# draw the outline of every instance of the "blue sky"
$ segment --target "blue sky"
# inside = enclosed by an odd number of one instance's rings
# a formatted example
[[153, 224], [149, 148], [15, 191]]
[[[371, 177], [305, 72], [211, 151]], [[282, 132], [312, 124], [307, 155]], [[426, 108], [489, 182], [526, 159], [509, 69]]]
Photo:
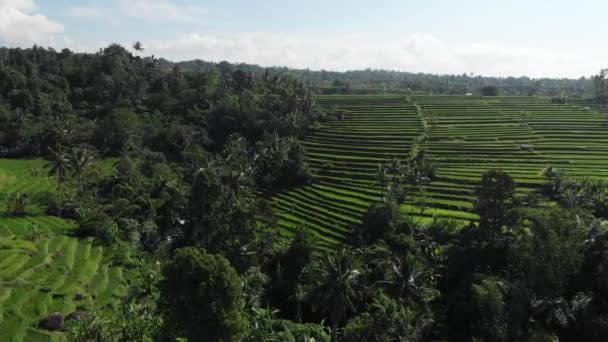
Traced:
[[283, 65], [302, 68], [341, 70], [368, 68], [382, 68], [431, 73], [470, 73], [501, 76], [566, 77], [589, 76], [608, 66], [608, 44], [600, 44], [608, 35], [608, 26], [605, 22], [608, 11], [608, 1], [595, 0], [564, 1], [478, 0], [411, 1], [383, 0], [370, 1], [314, 0], [305, 1], [251, 0], [198, 1], [186, 0], [112, 0], [102, 1], [80, 0], [0, 0], [0, 45], [29, 46], [36, 44], [58, 48], [66, 47], [79, 51], [94, 51], [114, 41], [128, 46], [138, 39], [146, 49], [145, 53], [176, 60], [199, 58], [206, 60], [256, 63], [263, 65]]

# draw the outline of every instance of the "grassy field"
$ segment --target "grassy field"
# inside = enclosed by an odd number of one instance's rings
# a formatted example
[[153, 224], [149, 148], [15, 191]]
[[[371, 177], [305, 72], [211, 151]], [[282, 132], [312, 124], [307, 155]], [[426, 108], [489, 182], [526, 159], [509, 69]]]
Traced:
[[[608, 173], [608, 120], [592, 106], [589, 110], [583, 103], [553, 104], [547, 98], [523, 97], [416, 96], [410, 104], [401, 96], [374, 95], [370, 96], [317, 96], [317, 101], [332, 113], [348, 112], [345, 118], [325, 122], [303, 140], [311, 166], [317, 175], [318, 181], [310, 186], [295, 188], [275, 196], [272, 201], [279, 214], [281, 226], [287, 231], [301, 227], [312, 230], [319, 238], [319, 247], [329, 249], [343, 241], [352, 224], [358, 223], [369, 204], [379, 198], [375, 177], [378, 163], [394, 157], [407, 158], [414, 142], [419, 142], [438, 166], [438, 178], [425, 189], [430, 200], [424, 213], [414, 208], [415, 216], [428, 223], [435, 217], [469, 221], [478, 218], [471, 212], [475, 189], [483, 172], [492, 168], [507, 170], [515, 179], [521, 193], [533, 191], [543, 182], [542, 170], [548, 166], [554, 166], [573, 176], [606, 177]], [[412, 206], [406, 202], [402, 208], [404, 212], [412, 213]]]
[[[49, 197], [54, 195], [56, 184], [54, 179], [46, 177], [43, 160], [10, 160], [2, 159], [0, 163], [0, 192], [18, 192], [31, 194], [32, 201], [28, 208], [28, 216], [16, 218], [0, 215], [0, 341], [62, 341], [66, 338], [60, 333], [51, 333], [37, 329], [37, 322], [51, 312], [62, 312], [65, 316], [79, 309], [87, 309], [93, 306], [101, 310], [112, 308], [128, 291], [126, 271], [119, 266], [115, 266], [115, 255], [121, 251], [108, 249], [89, 240], [70, 237], [69, 232], [74, 226], [73, 222], [44, 214], [45, 203]], [[31, 168], [37, 168], [41, 171], [38, 177], [31, 177]], [[34, 226], [40, 235], [32, 240], [30, 232]], [[102, 170], [110, 165], [102, 164]]]

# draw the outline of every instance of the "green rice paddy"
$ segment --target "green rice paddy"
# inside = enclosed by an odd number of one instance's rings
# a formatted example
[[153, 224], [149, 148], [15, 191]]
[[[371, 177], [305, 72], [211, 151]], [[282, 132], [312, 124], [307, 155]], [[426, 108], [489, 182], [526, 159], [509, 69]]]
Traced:
[[428, 202], [424, 212], [406, 202], [402, 208], [405, 213], [411, 213], [425, 223], [437, 218], [447, 218], [468, 221], [478, 219], [472, 212], [474, 192], [483, 172], [492, 168], [504, 169], [513, 176], [521, 193], [532, 191], [540, 186], [543, 181], [542, 170], [548, 166], [554, 166], [573, 176], [607, 177], [608, 170], [608, 120], [593, 107], [587, 108], [577, 103], [567, 104], [552, 104], [548, 98], [520, 97], [416, 96], [410, 104], [403, 96], [375, 95], [371, 96], [319, 96], [315, 99], [331, 113], [346, 113], [344, 118], [327, 121], [303, 139], [310, 165], [318, 178], [313, 185], [291, 189], [273, 197], [273, 204], [280, 218], [279, 223], [286, 232], [301, 228], [309, 229], [317, 236], [320, 249], [331, 249], [343, 242], [351, 226], [359, 222], [368, 205], [380, 197], [375, 178], [378, 163], [397, 157], [403, 159], [407, 158], [414, 143], [419, 142], [438, 167], [437, 178], [426, 189]]
[[[0, 164], [0, 192], [18, 192], [31, 194], [31, 203], [28, 207], [28, 216], [16, 218], [4, 215], [0, 216], [0, 341], [65, 341], [63, 333], [42, 331], [37, 328], [37, 323], [51, 312], [60, 312], [67, 315], [77, 310], [85, 310], [94, 306], [100, 310], [112, 308], [128, 292], [127, 277], [120, 266], [113, 266], [114, 255], [118, 252], [96, 244], [91, 240], [69, 237], [68, 233], [74, 226], [73, 222], [44, 214], [45, 202], [49, 197], [54, 195], [56, 184], [53, 178], [47, 178], [43, 160], [13, 160], [1, 159]], [[31, 177], [31, 171], [34, 167], [40, 169], [40, 176]], [[34, 227], [39, 234], [37, 238], [31, 239], [31, 232]]]

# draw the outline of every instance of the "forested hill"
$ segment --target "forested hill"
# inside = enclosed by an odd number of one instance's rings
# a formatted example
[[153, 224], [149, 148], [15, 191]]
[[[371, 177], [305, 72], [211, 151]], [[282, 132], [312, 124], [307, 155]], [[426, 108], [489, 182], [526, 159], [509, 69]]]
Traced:
[[[197, 60], [176, 63], [185, 70], [213, 70], [219, 72], [236, 69], [249, 72], [262, 73], [267, 70], [289, 74], [305, 84], [316, 93], [325, 94], [373, 94], [394, 93], [427, 95], [463, 95], [467, 93], [479, 94], [484, 86], [493, 85], [498, 87], [499, 94], [505, 96], [552, 96], [587, 97], [593, 96], [593, 82], [591, 78], [568, 79], [564, 78], [495, 77], [468, 74], [450, 75], [431, 74], [401, 71], [370, 69], [341, 72], [324, 70], [294, 69], [283, 67], [272, 67], [266, 68], [256, 65], [242, 63], [238, 64], [232, 64], [225, 62], [215, 63]], [[165, 68], [171, 68], [175, 63], [160, 59]]]
[[252, 141], [260, 140], [265, 133], [275, 133], [279, 136], [298, 136], [321, 115], [303, 84], [289, 76], [266, 72], [254, 74], [238, 70], [204, 70], [184, 71], [178, 64], [168, 69], [163, 62], [151, 57], [139, 57], [118, 45], [111, 45], [94, 54], [74, 53], [66, 49], [59, 51], [37, 47], [30, 49], [0, 49], [0, 156], [46, 155], [49, 148], [59, 144], [89, 143], [105, 155], [116, 155], [134, 147], [145, 147], [165, 153], [172, 158], [198, 144], [212, 151], [219, 151], [232, 134], [236, 133]]

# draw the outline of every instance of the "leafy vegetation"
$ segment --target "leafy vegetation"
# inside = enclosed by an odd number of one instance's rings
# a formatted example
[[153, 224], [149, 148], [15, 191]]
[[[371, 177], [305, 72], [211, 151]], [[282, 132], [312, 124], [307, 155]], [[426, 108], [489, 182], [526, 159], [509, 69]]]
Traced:
[[[397, 93], [403, 81], [400, 95], [315, 95], [292, 75], [321, 80], [310, 87], [321, 93], [327, 75], [228, 64], [170, 63], [150, 57], [138, 57], [116, 44], [91, 55], [41, 48], [0, 50], [0, 188], [4, 202], [0, 219], [0, 341], [173, 341], [177, 340], [244, 341], [473, 341], [604, 340], [608, 327], [605, 254], [608, 247], [606, 166], [605, 129], [601, 96], [593, 100], [566, 98], [563, 93], [542, 97], [509, 97], [518, 81], [529, 92], [530, 80], [496, 80], [426, 75], [395, 81], [409, 75], [388, 73]], [[463, 81], [482, 96], [424, 96], [413, 93], [409, 82], [436, 80], [426, 91], [448, 93], [442, 82]], [[334, 74], [333, 88], [347, 94], [366, 83], [364, 73]], [[552, 82], [573, 87], [572, 93], [586, 93], [587, 80]], [[342, 79], [343, 75], [362, 77], [358, 85]], [[602, 90], [605, 75], [600, 74], [594, 84]], [[141, 55], [145, 49], [139, 41], [132, 46]], [[537, 92], [549, 92], [538, 84]]]

